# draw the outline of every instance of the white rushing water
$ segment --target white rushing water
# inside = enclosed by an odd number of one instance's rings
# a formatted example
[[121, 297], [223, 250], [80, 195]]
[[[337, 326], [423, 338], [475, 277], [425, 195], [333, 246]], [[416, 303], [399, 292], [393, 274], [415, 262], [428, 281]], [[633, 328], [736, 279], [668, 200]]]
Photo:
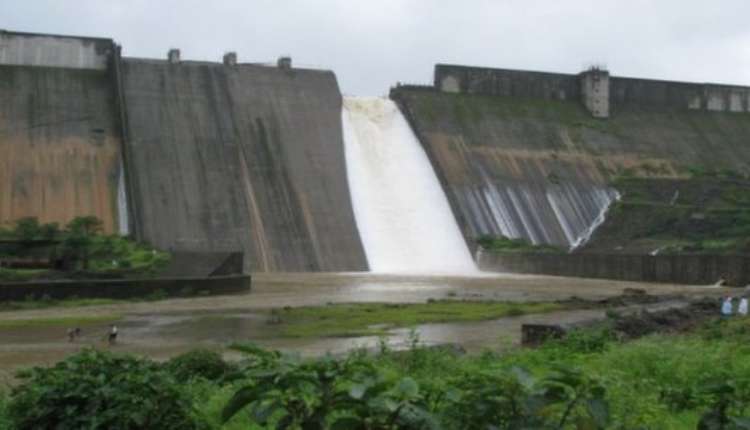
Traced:
[[465, 275], [479, 273], [449, 206], [447, 199], [424, 150], [395, 103], [385, 98], [345, 97], [342, 115], [348, 181], [357, 225], [371, 271], [385, 273], [412, 273]]
[[129, 223], [127, 199], [125, 181], [124, 164], [121, 157], [119, 165], [118, 184], [117, 191], [118, 213], [118, 217], [119, 223], [118, 228], [120, 235], [125, 235], [129, 234]]

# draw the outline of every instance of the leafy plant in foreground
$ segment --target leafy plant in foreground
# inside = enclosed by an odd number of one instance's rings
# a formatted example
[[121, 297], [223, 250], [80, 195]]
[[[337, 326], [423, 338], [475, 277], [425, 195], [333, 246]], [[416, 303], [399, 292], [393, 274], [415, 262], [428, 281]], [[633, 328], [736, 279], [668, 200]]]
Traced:
[[736, 415], [744, 413], [750, 402], [750, 387], [747, 381], [719, 380], [705, 385], [702, 389], [703, 393], [708, 396], [711, 401], [709, 410], [701, 417], [698, 426], [698, 430], [750, 430], [750, 417], [740, 417]]
[[201, 427], [193, 416], [190, 402], [184, 398], [179, 386], [169, 374], [161, 370], [159, 365], [147, 360], [87, 349], [64, 360], [49, 368], [34, 368], [18, 375], [25, 381], [14, 389], [9, 407], [9, 415], [16, 429], [177, 429], [195, 429]]
[[503, 374], [490, 374], [476, 373], [462, 376], [453, 390], [448, 393], [449, 404], [444, 407], [448, 414], [448, 419], [456, 426], [467, 429], [562, 429], [573, 423], [576, 428], [597, 429], [604, 429], [609, 421], [609, 412], [604, 387], [596, 380], [575, 369], [561, 367], [545, 378], [536, 380], [524, 370], [517, 368]]
[[378, 369], [372, 361], [354, 355], [342, 361], [329, 358], [312, 361], [302, 361], [286, 356], [281, 356], [273, 363], [266, 361], [259, 366], [245, 371], [248, 384], [238, 390], [223, 410], [223, 421], [227, 421], [241, 410], [247, 407], [254, 422], [263, 425], [271, 425], [279, 429], [293, 428], [314, 429], [411, 429], [438, 428], [437, 422], [426, 409], [418, 384], [411, 378], [397, 378]]
[[198, 377], [213, 381], [219, 380], [232, 371], [233, 367], [223, 359], [220, 353], [214, 351], [203, 349], [196, 349], [177, 356], [169, 360], [165, 365], [166, 369], [178, 380], [183, 381]]

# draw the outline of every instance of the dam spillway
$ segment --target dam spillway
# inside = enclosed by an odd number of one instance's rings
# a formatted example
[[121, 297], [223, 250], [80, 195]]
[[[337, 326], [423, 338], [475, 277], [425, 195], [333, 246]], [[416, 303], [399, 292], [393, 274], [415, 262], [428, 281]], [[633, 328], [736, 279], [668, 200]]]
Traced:
[[426, 273], [469, 274], [477, 271], [476, 267], [442, 189], [425, 152], [395, 103], [385, 98], [367, 97], [344, 97], [342, 117], [347, 174], [356, 222], [371, 271], [385, 273]]

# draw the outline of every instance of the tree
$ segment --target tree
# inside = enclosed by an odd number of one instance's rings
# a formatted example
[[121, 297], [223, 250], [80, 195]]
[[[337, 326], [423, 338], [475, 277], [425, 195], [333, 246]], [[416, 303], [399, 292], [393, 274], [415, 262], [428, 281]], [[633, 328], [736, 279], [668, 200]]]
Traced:
[[37, 218], [35, 217], [25, 217], [17, 220], [15, 224], [14, 234], [18, 240], [23, 241], [31, 241], [39, 237], [41, 232], [41, 228]]
[[82, 262], [82, 269], [87, 271], [93, 237], [102, 230], [102, 221], [93, 216], [86, 216], [84, 217], [75, 217], [67, 226], [66, 236], [63, 242], [63, 246], [66, 255], [74, 260]]

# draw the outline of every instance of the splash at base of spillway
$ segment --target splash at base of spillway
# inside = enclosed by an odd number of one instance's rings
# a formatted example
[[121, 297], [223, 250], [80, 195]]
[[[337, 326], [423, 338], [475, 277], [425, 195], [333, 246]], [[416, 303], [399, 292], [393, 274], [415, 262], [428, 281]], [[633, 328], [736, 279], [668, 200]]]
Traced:
[[413, 273], [471, 275], [479, 273], [472, 258], [443, 191], [426, 154], [395, 103], [385, 98], [345, 97], [342, 115], [348, 181], [357, 225], [371, 271], [383, 273]]

